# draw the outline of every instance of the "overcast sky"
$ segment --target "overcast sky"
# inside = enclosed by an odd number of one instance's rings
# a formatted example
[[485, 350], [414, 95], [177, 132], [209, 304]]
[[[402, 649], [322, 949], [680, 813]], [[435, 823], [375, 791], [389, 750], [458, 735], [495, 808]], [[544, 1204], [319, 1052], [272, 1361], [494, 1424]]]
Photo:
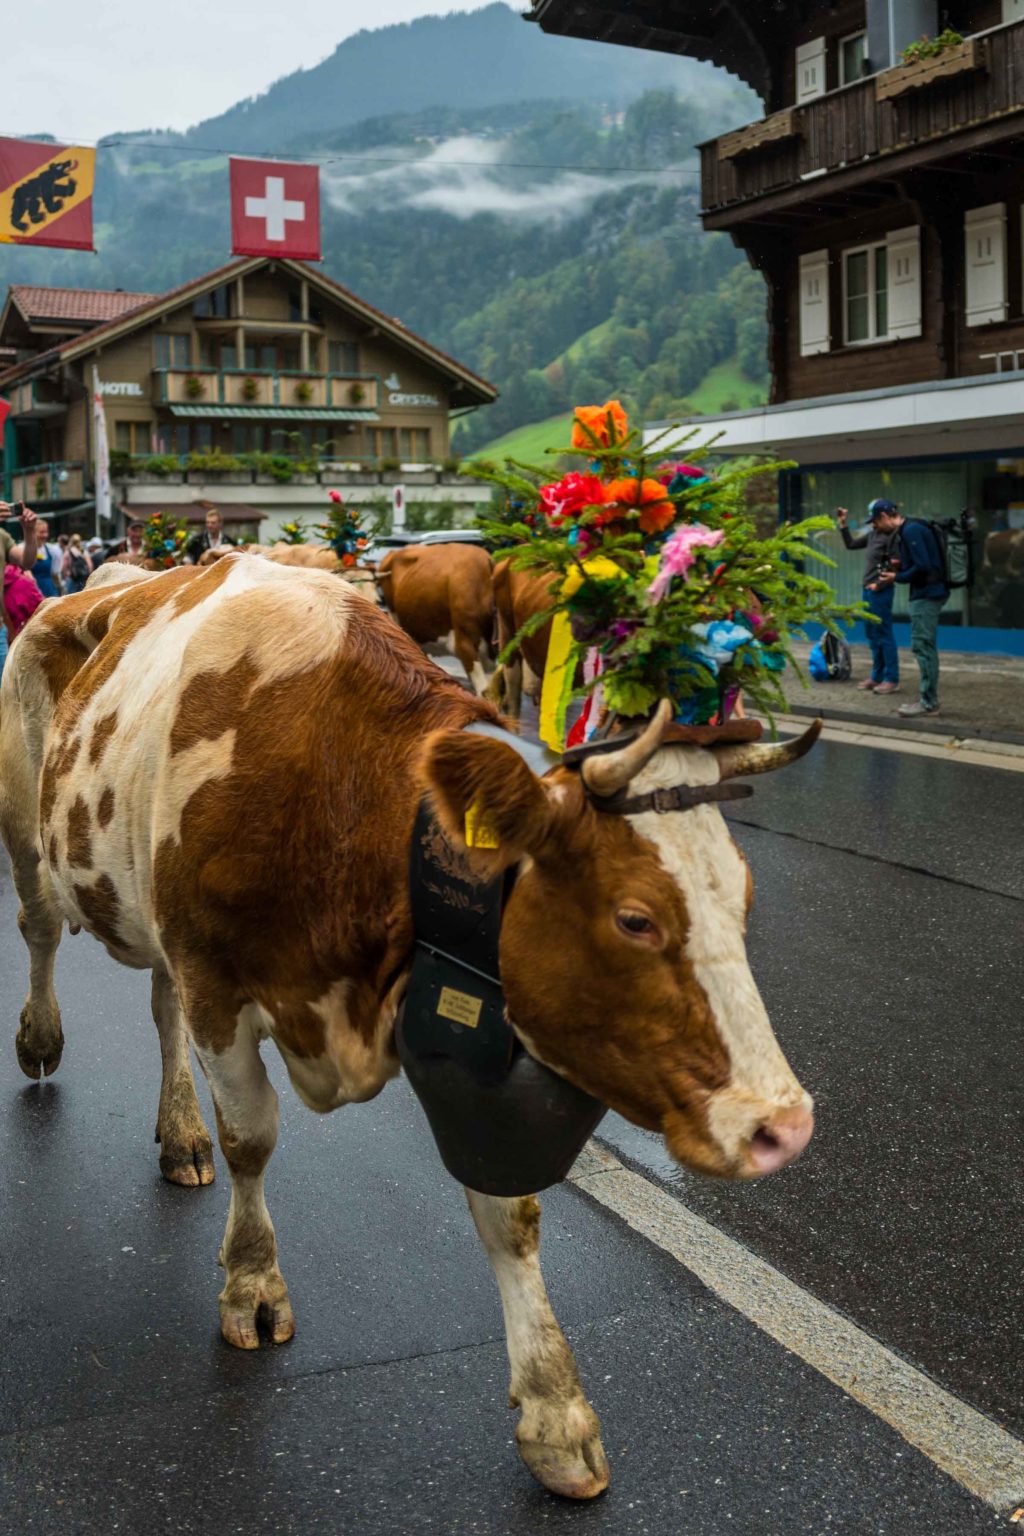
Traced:
[[490, 0], [373, 0], [372, 5], [351, 0], [294, 0], [272, 4], [240, 0], [106, 0], [88, 5], [76, 0], [30, 0], [5, 10], [2, 30], [4, 63], [0, 93], [0, 134], [52, 132], [59, 139], [89, 142], [115, 131], [148, 128], [185, 128], [267, 88], [276, 78], [319, 62], [350, 34], [426, 15], [478, 9]]

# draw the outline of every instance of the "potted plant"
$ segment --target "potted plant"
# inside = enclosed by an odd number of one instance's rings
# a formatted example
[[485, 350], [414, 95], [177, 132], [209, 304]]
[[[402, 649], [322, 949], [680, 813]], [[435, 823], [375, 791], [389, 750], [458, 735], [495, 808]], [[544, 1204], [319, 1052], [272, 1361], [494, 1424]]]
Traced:
[[349, 395], [352, 406], [358, 406], [362, 404], [366, 397], [366, 391], [364, 385], [358, 381], [351, 384]]
[[257, 380], [252, 377], [247, 377], [244, 381], [242, 387], [242, 395], [244, 400], [248, 402], [254, 401], [258, 398], [259, 392], [259, 385]]
[[897, 98], [909, 92], [932, 86], [962, 73], [986, 68], [987, 56], [985, 39], [977, 37], [966, 39], [949, 27], [935, 38], [923, 37], [903, 50], [902, 64], [882, 72], [876, 78], [876, 101]]
[[295, 398], [301, 404], [308, 404], [312, 399], [313, 392], [311, 384], [306, 380], [300, 380], [296, 386], [295, 391]]
[[187, 397], [192, 400], [197, 400], [204, 396], [206, 387], [205, 382], [201, 377], [195, 374], [191, 374], [187, 376], [185, 383], [185, 392]]

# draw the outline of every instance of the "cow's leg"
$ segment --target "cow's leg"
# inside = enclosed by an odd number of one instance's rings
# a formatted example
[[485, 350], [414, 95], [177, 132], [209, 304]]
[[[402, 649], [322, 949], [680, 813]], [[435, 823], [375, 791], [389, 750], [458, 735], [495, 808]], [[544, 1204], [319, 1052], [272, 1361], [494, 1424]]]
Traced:
[[264, 1196], [264, 1171], [276, 1143], [278, 1127], [278, 1099], [265, 1071], [255, 1034], [244, 1017], [235, 1023], [233, 1042], [222, 1050], [196, 1046], [199, 1058], [208, 1079], [215, 1105], [219, 1143], [231, 1174], [232, 1188], [228, 1220], [219, 1258], [227, 1276], [220, 1297], [221, 1333], [228, 1343], [243, 1349], [259, 1348], [258, 1321], [263, 1323], [273, 1343], [283, 1343], [294, 1334], [295, 1325], [286, 1285], [277, 1264], [276, 1239]]
[[190, 1062], [188, 1038], [184, 1026], [178, 995], [172, 979], [162, 967], [156, 967], [152, 976], [152, 1011], [159, 1035], [162, 1063], [162, 1078], [155, 1140], [161, 1145], [160, 1167], [165, 1180], [189, 1187], [211, 1184], [214, 1179], [212, 1143], [199, 1106]]
[[552, 1312], [539, 1265], [539, 1203], [534, 1195], [507, 1200], [467, 1190], [470, 1209], [494, 1270], [501, 1295], [511, 1369], [510, 1404], [523, 1410], [516, 1434], [520, 1454], [534, 1477], [552, 1492], [577, 1499], [594, 1497], [605, 1489], [610, 1478], [597, 1416], [583, 1394], [574, 1358]]
[[63, 917], [50, 876], [35, 847], [16, 834], [8, 839], [14, 883], [20, 902], [17, 922], [29, 953], [30, 969], [29, 990], [20, 1018], [20, 1026], [16, 1039], [16, 1051], [21, 1070], [34, 1080], [54, 1074], [60, 1062], [64, 1044], [60, 1013], [53, 982], [55, 959], [62, 932]]
[[462, 666], [475, 693], [482, 696], [487, 686], [487, 675], [482, 659], [486, 652], [486, 644], [474, 628], [456, 627], [449, 638], [450, 648]]

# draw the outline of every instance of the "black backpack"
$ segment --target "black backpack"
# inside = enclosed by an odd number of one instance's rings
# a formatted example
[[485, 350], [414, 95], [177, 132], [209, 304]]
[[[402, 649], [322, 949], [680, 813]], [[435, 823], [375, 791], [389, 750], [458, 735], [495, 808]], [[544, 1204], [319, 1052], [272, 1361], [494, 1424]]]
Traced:
[[822, 637], [822, 650], [829, 679], [835, 681], [848, 681], [852, 674], [852, 660], [849, 646], [846, 641], [827, 631]]
[[974, 517], [970, 511], [964, 509], [957, 517], [941, 520], [911, 519], [929, 530], [935, 539], [942, 565], [936, 573], [951, 590], [972, 586], [975, 578]]
[[74, 582], [84, 584], [90, 574], [88, 562], [81, 553], [76, 552], [71, 557], [69, 567], [70, 579]]

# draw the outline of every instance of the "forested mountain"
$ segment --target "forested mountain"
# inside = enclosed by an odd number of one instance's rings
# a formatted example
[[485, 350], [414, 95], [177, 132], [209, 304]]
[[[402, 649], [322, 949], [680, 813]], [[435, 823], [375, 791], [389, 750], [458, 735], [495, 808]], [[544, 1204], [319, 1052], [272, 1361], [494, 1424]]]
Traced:
[[[136, 134], [112, 138], [99, 149], [96, 201], [98, 255], [2, 247], [0, 280], [160, 291], [226, 261], [230, 252], [226, 159], [223, 150], [304, 156], [320, 161], [325, 271], [498, 384], [500, 402], [459, 425], [459, 446], [473, 448], [514, 427], [616, 392], [651, 417], [679, 411], [711, 367], [736, 357], [748, 381], [763, 378], [765, 329], [763, 287], [724, 237], [706, 236], [699, 226], [697, 142], [750, 118], [757, 110], [749, 91], [707, 65], [544, 35], [500, 4], [478, 12], [363, 33], [341, 45], [328, 60], [185, 135]], [[650, 89], [669, 78], [673, 89]]]

